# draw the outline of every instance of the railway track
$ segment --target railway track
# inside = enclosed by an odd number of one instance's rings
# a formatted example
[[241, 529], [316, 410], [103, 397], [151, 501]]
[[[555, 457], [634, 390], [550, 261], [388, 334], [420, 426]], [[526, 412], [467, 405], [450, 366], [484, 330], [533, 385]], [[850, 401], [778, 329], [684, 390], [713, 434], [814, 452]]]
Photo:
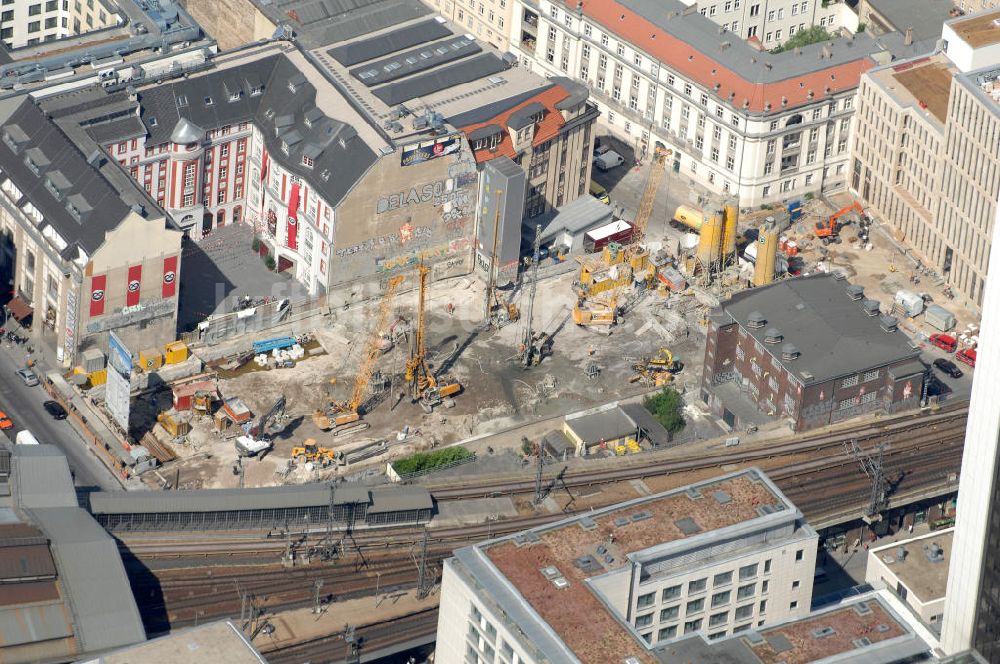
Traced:
[[[134, 590], [148, 628], [152, 633], [219, 617], [239, 615], [241, 600], [236, 588], [257, 598], [259, 606], [270, 612], [310, 605], [314, 600], [314, 581], [323, 579], [325, 588], [335, 589], [334, 600], [371, 595], [377, 583], [385, 591], [415, 587], [417, 574], [415, 552], [424, 528], [408, 526], [355, 531], [340, 552], [341, 559], [289, 569], [277, 563], [289, 544], [282, 538], [265, 539], [261, 533], [180, 534], [120, 533], [122, 547], [139, 565], [156, 564], [166, 566], [135, 579]], [[759, 464], [812, 523], [843, 514], [860, 514], [870, 499], [870, 484], [857, 463], [844, 452], [843, 441], [853, 439], [868, 450], [877, 442], [885, 442], [885, 471], [895, 494], [943, 485], [960, 469], [966, 410], [960, 406], [916, 417], [902, 418], [791, 441], [779, 441], [767, 448], [728, 452], [712, 456], [654, 460], [639, 466], [605, 467], [568, 472], [562, 478], [570, 490], [731, 466]], [[471, 526], [429, 528], [428, 568], [436, 571], [453, 550], [469, 543], [515, 532], [564, 518], [569, 512], [527, 516]], [[437, 501], [462, 500], [487, 496], [519, 496], [535, 492], [534, 480], [492, 481], [471, 486], [436, 485], [431, 490]], [[347, 651], [342, 635], [331, 635], [268, 653], [271, 661], [335, 661]], [[300, 560], [321, 540], [324, 532], [298, 534], [294, 544]], [[433, 619], [424, 617], [425, 624], [412, 627], [416, 632], [433, 633]], [[401, 642], [404, 630], [389, 630], [385, 638]], [[380, 643], [378, 634], [369, 643]]]

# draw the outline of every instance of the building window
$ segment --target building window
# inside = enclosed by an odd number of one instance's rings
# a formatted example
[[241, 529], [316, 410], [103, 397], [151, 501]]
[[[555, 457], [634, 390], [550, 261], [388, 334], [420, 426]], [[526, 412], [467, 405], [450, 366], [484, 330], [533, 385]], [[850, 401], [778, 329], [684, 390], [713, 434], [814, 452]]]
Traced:
[[688, 587], [688, 594], [690, 595], [705, 591], [707, 584], [707, 578], [704, 578], [689, 582]]
[[637, 608], [642, 609], [651, 606], [655, 603], [655, 592], [653, 593], [649, 593], [639, 596], [637, 602]]
[[758, 563], [753, 564], [740, 567], [739, 572], [739, 577], [741, 581], [749, 580], [755, 578], [757, 575], [758, 567]]
[[791, 601], [789, 605], [789, 609], [792, 610], [796, 609], [798, 605], [798, 601]]
[[677, 633], [677, 625], [666, 627], [659, 630], [658, 636], [658, 640], [662, 641], [667, 639], [674, 638]]
[[667, 607], [661, 610], [659, 618], [660, 622], [666, 622], [675, 619], [679, 617], [679, 605], [674, 605], [676, 606]]
[[841, 385], [842, 388], [846, 388], [855, 386], [859, 384], [859, 376], [854, 374], [853, 376], [843, 379]]
[[753, 596], [755, 592], [756, 588], [756, 584], [747, 584], [749, 585], [739, 586], [737, 593], [737, 600], [743, 600]]
[[712, 596], [712, 600], [711, 604], [712, 608], [715, 608], [729, 603], [731, 596], [731, 591], [723, 591], [725, 592], [716, 593]]
[[636, 617], [635, 624], [636, 628], [641, 628], [646, 627], [652, 624], [653, 620], [653, 614], [651, 613], [641, 615]]
[[663, 589], [662, 594], [661, 601], [665, 602], [674, 599], [679, 598], [681, 594], [682, 589], [682, 585], [676, 585]]
[[696, 600], [689, 601], [686, 606], [686, 615], [689, 615], [700, 612], [704, 609], [704, 598], [700, 598]]
[[733, 574], [731, 571], [727, 572], [716, 574], [713, 579], [713, 587], [730, 584], [732, 582]]
[[684, 633], [687, 634], [696, 632], [700, 630], [702, 625], [702, 619], [697, 619], [690, 621], [686, 622], [684, 628]]
[[795, 561], [798, 562], [803, 560], [804, 550], [805, 549], [798, 549], [796, 552], [795, 557]]
[[722, 612], [711, 615], [709, 619], [709, 627], [716, 627], [726, 623], [728, 619], [728, 612]]
[[762, 615], [766, 612], [767, 602], [767, 600], [761, 600], [759, 604], [759, 614]]
[[735, 611], [735, 621], [743, 620], [751, 618], [753, 614], [753, 604], [737, 607]]

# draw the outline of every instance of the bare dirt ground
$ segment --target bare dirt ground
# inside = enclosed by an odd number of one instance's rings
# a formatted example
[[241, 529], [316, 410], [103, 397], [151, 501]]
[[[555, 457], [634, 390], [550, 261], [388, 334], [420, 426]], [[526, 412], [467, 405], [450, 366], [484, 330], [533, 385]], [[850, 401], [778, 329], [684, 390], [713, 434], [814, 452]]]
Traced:
[[[535, 329], [553, 335], [552, 354], [528, 371], [519, 364], [519, 351], [525, 330], [525, 318], [498, 330], [483, 327], [484, 287], [479, 280], [469, 277], [433, 284], [428, 295], [427, 346], [431, 368], [459, 381], [464, 388], [449, 407], [440, 406], [430, 415], [411, 401], [402, 377], [409, 352], [408, 334], [382, 356], [377, 369], [394, 377], [390, 393], [363, 417], [370, 429], [340, 437], [319, 430], [310, 419], [311, 413], [331, 400], [345, 401], [349, 396], [361, 354], [375, 323], [377, 304], [360, 305], [319, 319], [313, 333], [326, 353], [299, 361], [294, 368], [251, 372], [218, 381], [222, 396], [239, 396], [256, 415], [266, 411], [281, 393], [288, 401], [284, 431], [275, 436], [275, 448], [263, 461], [245, 461], [244, 486], [257, 486], [328, 479], [338, 473], [354, 477], [370, 468], [380, 473], [389, 459], [542, 420], [642, 393], [650, 389], [630, 382], [632, 363], [666, 345], [687, 365], [677, 386], [692, 388], [699, 374], [704, 335], [697, 323], [701, 309], [693, 297], [650, 293], [608, 336], [575, 325], [570, 316], [575, 272], [539, 281], [533, 317]], [[238, 487], [239, 478], [231, 469], [236, 456], [232, 441], [215, 432], [208, 418], [195, 418], [186, 444], [177, 449], [182, 458], [171, 465], [181, 468], [181, 486]], [[390, 442], [389, 455], [348, 467], [309, 470], [299, 464], [286, 473], [291, 448], [309, 438], [328, 448], [347, 450], [381, 438]], [[393, 315], [402, 321], [394, 329], [408, 329], [415, 316], [417, 294], [411, 289], [396, 296]], [[490, 442], [494, 445], [517, 447], [523, 432]], [[601, 372], [596, 379], [587, 378], [584, 368], [593, 361]], [[558, 423], [537, 426], [533, 437], [558, 427]], [[169, 465], [160, 475], [173, 482], [177, 470]], [[527, 296], [523, 291], [514, 297], [524, 312]], [[405, 440], [398, 440], [403, 430], [409, 430]], [[150, 483], [163, 481], [153, 474]]]

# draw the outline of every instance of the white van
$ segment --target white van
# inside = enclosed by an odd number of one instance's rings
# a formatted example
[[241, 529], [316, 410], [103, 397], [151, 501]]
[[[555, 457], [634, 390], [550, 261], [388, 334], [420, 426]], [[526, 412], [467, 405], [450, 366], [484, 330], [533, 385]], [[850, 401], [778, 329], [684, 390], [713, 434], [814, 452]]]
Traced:
[[15, 443], [22, 445], [39, 445], [39, 442], [29, 430], [22, 430], [16, 434]]

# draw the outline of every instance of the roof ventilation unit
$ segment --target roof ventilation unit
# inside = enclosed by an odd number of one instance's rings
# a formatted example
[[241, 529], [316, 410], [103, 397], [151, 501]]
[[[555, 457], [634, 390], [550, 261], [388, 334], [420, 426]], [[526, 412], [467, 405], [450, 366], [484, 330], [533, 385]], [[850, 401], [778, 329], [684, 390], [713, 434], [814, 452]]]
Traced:
[[776, 344], [781, 342], [783, 338], [781, 331], [777, 327], [772, 327], [767, 329], [765, 333], [764, 342], [770, 344]]
[[862, 308], [869, 317], [874, 317], [880, 315], [880, 304], [878, 300], [867, 298], [862, 301]]
[[766, 319], [764, 318], [763, 314], [758, 311], [752, 311], [747, 318], [747, 326], [753, 329], [763, 328], [766, 323]]
[[941, 546], [936, 543], [932, 543], [929, 545], [925, 545], [923, 549], [925, 555], [930, 562], [944, 562], [944, 552]]
[[880, 324], [882, 331], [888, 334], [898, 331], [898, 320], [895, 316], [889, 315], [885, 315], [880, 318]]
[[858, 284], [854, 284], [847, 286], [845, 290], [850, 299], [854, 301], [858, 301], [861, 300], [864, 294], [864, 287]]

